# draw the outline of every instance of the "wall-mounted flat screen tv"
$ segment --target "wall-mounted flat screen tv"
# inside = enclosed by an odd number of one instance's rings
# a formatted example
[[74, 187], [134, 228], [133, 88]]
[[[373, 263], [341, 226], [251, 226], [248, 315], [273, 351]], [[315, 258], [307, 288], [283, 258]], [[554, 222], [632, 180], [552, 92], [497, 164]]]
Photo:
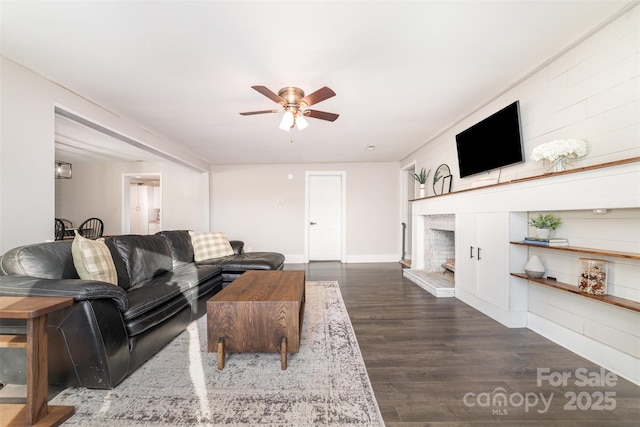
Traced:
[[519, 100], [511, 104], [455, 136], [456, 141], [460, 178], [519, 163], [524, 161], [521, 132]]

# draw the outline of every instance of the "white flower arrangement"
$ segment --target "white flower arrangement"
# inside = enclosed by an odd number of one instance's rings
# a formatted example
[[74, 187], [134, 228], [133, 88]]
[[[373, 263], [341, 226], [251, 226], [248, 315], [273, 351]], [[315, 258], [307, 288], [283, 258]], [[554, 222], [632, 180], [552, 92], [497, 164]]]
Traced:
[[566, 140], [554, 140], [535, 147], [532, 152], [531, 158], [536, 161], [545, 159], [550, 161], [554, 161], [558, 159], [571, 159], [581, 157], [587, 155], [588, 147], [587, 141], [575, 139], [568, 139]]

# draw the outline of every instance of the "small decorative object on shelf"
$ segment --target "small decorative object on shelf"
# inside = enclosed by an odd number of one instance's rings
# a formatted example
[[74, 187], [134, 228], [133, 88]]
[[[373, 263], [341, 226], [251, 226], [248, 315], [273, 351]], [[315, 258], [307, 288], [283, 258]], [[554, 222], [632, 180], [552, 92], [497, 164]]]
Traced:
[[579, 287], [582, 292], [595, 295], [607, 295], [607, 278], [608, 262], [606, 261], [592, 259], [580, 258], [581, 267], [580, 272]]
[[526, 275], [533, 278], [539, 278], [543, 276], [545, 272], [544, 266], [539, 257], [535, 255], [532, 255], [525, 265], [524, 268]]
[[543, 238], [545, 239], [549, 237], [550, 231], [558, 228], [562, 222], [561, 218], [558, 217], [551, 213], [549, 214], [539, 214], [529, 220], [529, 225], [534, 227], [539, 238]]
[[420, 171], [419, 173], [414, 173], [410, 176], [414, 179], [420, 184], [420, 198], [424, 198], [426, 195], [426, 180], [430, 173], [430, 170], [427, 172], [423, 166]]
[[536, 233], [539, 238], [543, 238], [545, 239], [549, 237], [550, 233], [551, 230], [546, 228], [536, 228]]
[[451, 191], [452, 176], [450, 172], [450, 168], [445, 164], [441, 164], [437, 169], [434, 176], [433, 180], [433, 184], [434, 194], [438, 195], [447, 194]]
[[534, 245], [554, 247], [565, 246], [569, 246], [568, 239], [564, 238], [551, 238], [531, 237], [527, 236], [523, 241], [523, 243]]
[[566, 161], [585, 156], [588, 151], [588, 145], [585, 140], [571, 139], [566, 140], [555, 140], [536, 146], [532, 152], [531, 158], [536, 161], [545, 160], [551, 162], [551, 166], [544, 173], [555, 172], [561, 172], [566, 170]]

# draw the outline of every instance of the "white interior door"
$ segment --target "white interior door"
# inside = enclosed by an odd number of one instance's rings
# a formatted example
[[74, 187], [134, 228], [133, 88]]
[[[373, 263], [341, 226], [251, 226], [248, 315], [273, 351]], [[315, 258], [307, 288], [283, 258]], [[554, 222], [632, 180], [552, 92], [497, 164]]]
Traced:
[[342, 260], [343, 244], [343, 178], [343, 174], [308, 174], [308, 261], [317, 261]]

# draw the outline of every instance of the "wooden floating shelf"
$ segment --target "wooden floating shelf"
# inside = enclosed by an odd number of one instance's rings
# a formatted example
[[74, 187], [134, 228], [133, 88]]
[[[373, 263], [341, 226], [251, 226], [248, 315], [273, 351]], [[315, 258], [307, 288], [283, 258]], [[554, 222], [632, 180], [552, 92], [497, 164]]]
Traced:
[[588, 294], [581, 291], [577, 286], [571, 285], [553, 280], [550, 280], [542, 278], [533, 278], [521, 273], [511, 273], [511, 275], [517, 277], [542, 285], [554, 288], [608, 304], [624, 308], [636, 312], [640, 312], [640, 302], [630, 300], [610, 295], [604, 295], [604, 296]]
[[626, 164], [640, 162], [640, 156], [635, 157], [619, 160], [598, 164], [583, 167], [575, 168], [569, 170], [558, 172], [545, 173], [545, 174], [515, 179], [510, 181], [502, 182], [497, 183], [480, 187], [463, 189], [443, 194], [410, 199], [409, 202], [423, 200], [435, 197], [441, 197], [464, 192], [480, 190], [500, 186], [535, 180], [544, 179], [564, 175], [577, 173]]
[[511, 241], [512, 244], [547, 249], [549, 249], [594, 255], [640, 260], [640, 254], [631, 252], [605, 250], [568, 246], [551, 246], [532, 244], [516, 241]]

